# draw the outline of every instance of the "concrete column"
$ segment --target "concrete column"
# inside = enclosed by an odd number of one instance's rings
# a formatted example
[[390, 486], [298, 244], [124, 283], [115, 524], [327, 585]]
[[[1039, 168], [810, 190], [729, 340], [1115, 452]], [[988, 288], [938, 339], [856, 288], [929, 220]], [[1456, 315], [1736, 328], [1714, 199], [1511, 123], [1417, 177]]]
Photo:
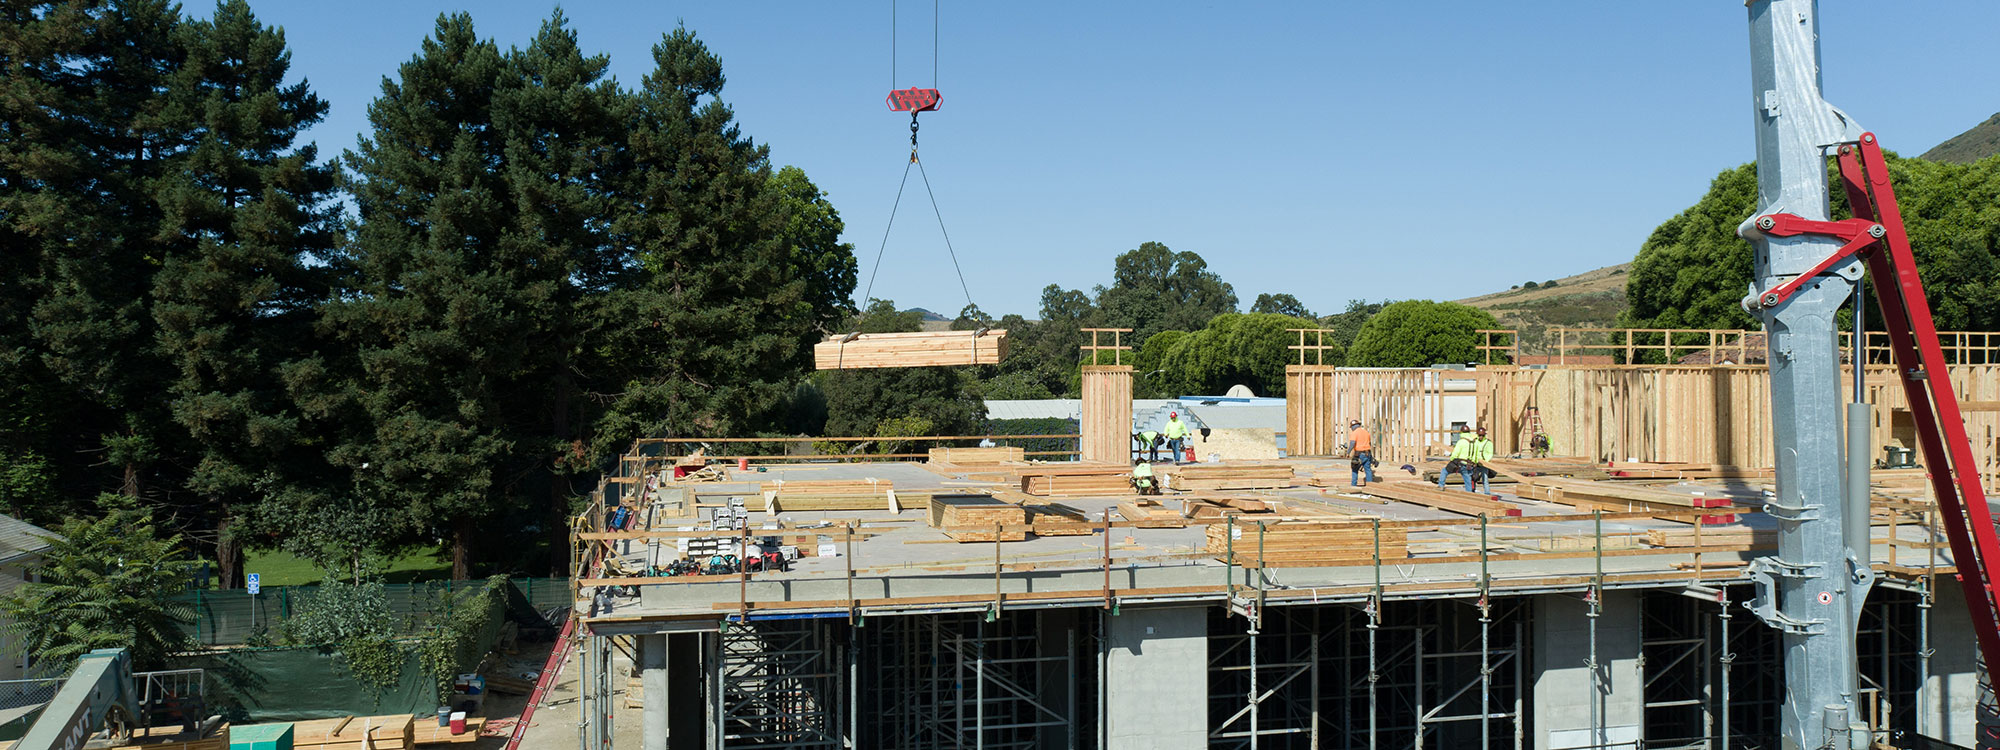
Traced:
[[1976, 747], [1976, 713], [1979, 696], [1977, 647], [1966, 602], [1957, 582], [1941, 577], [1929, 620], [1929, 642], [1934, 651], [1930, 664], [1930, 671], [1918, 709], [1918, 734], [1963, 747]]
[[1532, 631], [1534, 746], [1535, 750], [1560, 750], [1589, 747], [1613, 748], [1638, 746], [1644, 726], [1643, 680], [1639, 664], [1641, 641], [1641, 617], [1639, 596], [1631, 592], [1607, 591], [1597, 625], [1596, 648], [1599, 682], [1594, 685], [1587, 665], [1590, 657], [1590, 623], [1588, 603], [1573, 595], [1543, 595], [1535, 597], [1535, 613]]
[[1103, 696], [1105, 722], [1110, 748], [1154, 748], [1158, 750], [1202, 750], [1207, 747], [1207, 705], [1208, 673], [1207, 609], [1202, 607], [1125, 608], [1118, 616], [1105, 615], [1108, 652]]
[[649, 634], [638, 637], [638, 666], [643, 696], [643, 708], [641, 730], [643, 750], [666, 750], [670, 747], [668, 711], [673, 702], [669, 693], [668, 666], [668, 634]]

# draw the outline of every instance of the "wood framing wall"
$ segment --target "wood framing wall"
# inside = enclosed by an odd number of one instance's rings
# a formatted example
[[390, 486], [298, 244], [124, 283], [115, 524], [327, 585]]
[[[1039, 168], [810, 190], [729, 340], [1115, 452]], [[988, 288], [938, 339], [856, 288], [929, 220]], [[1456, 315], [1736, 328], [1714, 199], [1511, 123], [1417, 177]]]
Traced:
[[[1359, 417], [1373, 430], [1382, 462], [1405, 462], [1442, 449], [1446, 437], [1438, 416], [1442, 396], [1463, 393], [1447, 383], [1470, 380], [1479, 424], [1488, 426], [1499, 453], [1525, 451], [1537, 417], [1556, 454], [1612, 460], [1709, 462], [1759, 468], [1774, 465], [1768, 373], [1763, 366], [1551, 366], [1546, 369], [1491, 367], [1468, 371], [1416, 369], [1391, 370], [1316, 368], [1310, 373], [1288, 367], [1288, 447], [1293, 455], [1320, 455], [1338, 447], [1346, 420]], [[1963, 365], [1948, 368], [1953, 387], [1965, 409], [1967, 431], [1984, 480], [1991, 487], [2000, 479], [2000, 365]], [[1893, 368], [1866, 367], [1865, 393], [1873, 408], [1873, 451], [1890, 444], [1915, 448], [1913, 423]]]
[[1125, 365], [1083, 365], [1081, 387], [1082, 395], [1080, 434], [1081, 461], [1086, 462], [1123, 464], [1129, 460], [1132, 443], [1132, 389], [1133, 367]]

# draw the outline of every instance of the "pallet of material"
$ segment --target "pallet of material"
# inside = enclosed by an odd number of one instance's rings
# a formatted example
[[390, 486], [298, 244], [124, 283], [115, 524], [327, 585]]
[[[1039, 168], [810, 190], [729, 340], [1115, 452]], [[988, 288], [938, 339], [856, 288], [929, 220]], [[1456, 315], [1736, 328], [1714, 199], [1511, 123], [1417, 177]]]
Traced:
[[998, 364], [1007, 354], [1007, 330], [1001, 329], [981, 333], [974, 331], [938, 331], [845, 335], [832, 337], [815, 345], [814, 350], [816, 370], [914, 367]]
[[1421, 505], [1467, 516], [1512, 517], [1522, 515], [1521, 509], [1497, 500], [1495, 496], [1470, 493], [1457, 490], [1441, 490], [1427, 483], [1398, 481], [1372, 483], [1358, 490], [1362, 493], [1393, 500]]
[[1218, 490], [1275, 489], [1294, 486], [1294, 468], [1283, 465], [1236, 465], [1210, 464], [1204, 465], [1165, 466], [1159, 468], [1159, 473], [1166, 478], [1166, 487], [1177, 490]]
[[889, 480], [866, 479], [862, 480], [801, 480], [768, 482], [760, 484], [760, 490], [767, 502], [767, 510], [774, 512], [852, 511], [893, 510], [893, 483]]
[[[1246, 567], [1310, 567], [1340, 564], [1359, 564], [1373, 562], [1376, 552], [1376, 529], [1367, 523], [1304, 521], [1255, 523], [1239, 522], [1232, 524], [1212, 524], [1207, 527], [1205, 551], [1223, 561]], [[1406, 529], [1399, 527], [1379, 528], [1381, 560], [1387, 561], [1404, 559], [1409, 556], [1409, 543]]]
[[[476, 743], [487, 721], [487, 717], [466, 717], [464, 724], [464, 731], [457, 735], [452, 734], [449, 726], [438, 726], [436, 721], [418, 721], [414, 727], [413, 742], [418, 747], [440, 745]], [[642, 706], [630, 706], [637, 709]]]
[[946, 464], [958, 466], [992, 466], [1025, 462], [1025, 450], [1019, 447], [974, 447], [970, 448], [945, 447], [928, 449], [928, 464]]
[[1775, 547], [1778, 542], [1778, 532], [1774, 529], [1761, 529], [1744, 526], [1705, 526], [1696, 531], [1696, 527], [1668, 529], [1655, 529], [1646, 531], [1647, 543], [1655, 547], [1736, 546], [1747, 547], [1753, 549]]
[[414, 719], [409, 715], [387, 715], [383, 716], [352, 717], [294, 722], [293, 747], [297, 750], [411, 750], [414, 746]]
[[[929, 500], [927, 518], [929, 525], [944, 531], [945, 535], [955, 541], [968, 542], [1022, 541], [1026, 539], [1026, 531], [1018, 528], [1028, 523], [1028, 512], [1023, 506], [1006, 502], [987, 495], [941, 495], [933, 495]], [[995, 526], [1015, 529], [995, 531]]]

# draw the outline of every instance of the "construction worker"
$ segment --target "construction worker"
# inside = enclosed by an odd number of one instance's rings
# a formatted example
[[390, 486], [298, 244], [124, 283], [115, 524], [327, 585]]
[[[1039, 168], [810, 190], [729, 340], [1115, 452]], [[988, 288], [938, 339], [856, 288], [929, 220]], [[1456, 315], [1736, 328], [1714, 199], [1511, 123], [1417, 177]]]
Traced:
[[[1352, 420], [1350, 427], [1350, 433], [1347, 447], [1351, 460], [1351, 486], [1364, 486], [1377, 480], [1373, 468], [1376, 462], [1372, 454], [1372, 435], [1359, 420]], [[1360, 479], [1365, 471], [1366, 481]]]
[[1476, 435], [1470, 426], [1462, 426], [1460, 431], [1455, 437], [1451, 451], [1446, 466], [1439, 472], [1439, 489], [1448, 489], [1447, 482], [1452, 473], [1462, 473], [1465, 463], [1464, 456], [1469, 455], [1469, 445]]
[[1160, 494], [1157, 484], [1154, 479], [1153, 469], [1149, 461], [1142, 459], [1135, 462], [1131, 477], [1131, 482], [1134, 490], [1140, 494]]
[[1168, 420], [1164, 427], [1163, 431], [1169, 450], [1171, 460], [1178, 463], [1183, 459], [1185, 440], [1190, 433], [1186, 424], [1180, 420], [1177, 412], [1170, 412]]
[[1478, 492], [1482, 494], [1490, 494], [1489, 479], [1493, 472], [1484, 465], [1494, 457], [1494, 444], [1487, 436], [1487, 430], [1483, 426], [1476, 429], [1476, 436], [1468, 443], [1467, 465], [1463, 467], [1466, 491], [1472, 492], [1475, 477], [1479, 488]]

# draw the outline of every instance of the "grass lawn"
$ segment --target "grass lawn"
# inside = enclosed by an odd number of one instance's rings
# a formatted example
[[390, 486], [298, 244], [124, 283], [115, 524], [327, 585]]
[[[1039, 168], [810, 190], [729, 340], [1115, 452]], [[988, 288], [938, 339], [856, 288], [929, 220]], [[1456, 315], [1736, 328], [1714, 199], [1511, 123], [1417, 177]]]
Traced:
[[[375, 557], [370, 560], [370, 567], [388, 583], [404, 583], [449, 578], [450, 562], [443, 549], [418, 547], [406, 550], [392, 557]], [[262, 586], [293, 586], [319, 583], [324, 577], [324, 571], [309, 561], [278, 550], [266, 551], [252, 551], [247, 554], [246, 572], [259, 574]]]

